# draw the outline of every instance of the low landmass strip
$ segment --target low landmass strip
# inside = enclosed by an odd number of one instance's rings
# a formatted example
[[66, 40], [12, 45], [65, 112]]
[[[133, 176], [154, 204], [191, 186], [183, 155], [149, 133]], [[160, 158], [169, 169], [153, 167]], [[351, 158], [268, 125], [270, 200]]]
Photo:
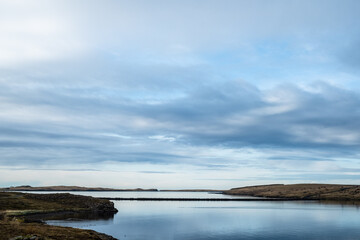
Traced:
[[93, 188], [89, 187], [71, 186], [50, 186], [38, 187], [34, 187], [27, 185], [22, 185], [24, 186], [19, 186], [3, 188], [0, 188], [0, 191], [159, 191], [156, 189], [145, 189], [141, 188], [129, 189], [125, 189], [105, 188], [99, 187]]
[[90, 230], [77, 229], [68, 227], [52, 226], [45, 224], [43, 221], [62, 214], [68, 213], [77, 214], [81, 213], [102, 214], [113, 214], [118, 211], [114, 208], [114, 204], [110, 201], [86, 196], [73, 195], [68, 193], [58, 194], [31, 194], [15, 192], [0, 192], [0, 233], [1, 239], [41, 239], [45, 240], [50, 239], [70, 239], [111, 240], [116, 238]]
[[272, 185], [264, 185], [235, 188], [223, 192], [224, 194], [237, 195], [258, 197], [275, 198], [289, 199], [308, 200], [320, 200], [343, 201], [360, 201], [360, 185], [317, 184], [291, 184], [287, 185], [283, 184], [274, 184]]
[[165, 192], [212, 192], [221, 193], [225, 190], [221, 190], [207, 189], [188, 189], [172, 190], [166, 189], [164, 190], [160, 190], [158, 191]]

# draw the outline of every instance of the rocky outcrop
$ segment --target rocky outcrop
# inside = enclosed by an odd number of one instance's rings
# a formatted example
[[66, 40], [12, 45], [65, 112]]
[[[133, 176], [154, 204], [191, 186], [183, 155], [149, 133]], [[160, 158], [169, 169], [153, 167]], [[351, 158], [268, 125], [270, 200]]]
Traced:
[[16, 192], [0, 192], [0, 239], [36, 240], [47, 239], [61, 240], [65, 239], [90, 240], [113, 240], [113, 237], [90, 230], [72, 228], [47, 225], [43, 221], [50, 218], [63, 219], [68, 219], [68, 213], [78, 219], [82, 219], [81, 217], [88, 214], [95, 218], [112, 218], [117, 211], [113, 203], [107, 200], [99, 199], [87, 196], [72, 195], [68, 193], [56, 194], [27, 194]]
[[28, 199], [43, 201], [47, 202], [56, 203], [64, 207], [64, 209], [69, 209], [67, 208], [85, 210], [103, 212], [117, 212], [117, 210], [114, 206], [114, 203], [108, 200], [100, 199], [92, 197], [87, 196], [75, 195], [67, 193], [58, 193], [56, 194], [25, 194], [24, 197]]
[[17, 236], [10, 239], [8, 240], [44, 240], [44, 238], [40, 236], [34, 235], [29, 235], [25, 236]]

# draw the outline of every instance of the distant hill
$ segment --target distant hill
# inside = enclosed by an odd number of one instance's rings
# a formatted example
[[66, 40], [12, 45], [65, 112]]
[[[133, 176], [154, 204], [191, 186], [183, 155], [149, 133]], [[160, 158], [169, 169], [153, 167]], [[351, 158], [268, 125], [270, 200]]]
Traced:
[[[308, 200], [324, 200], [347, 201], [349, 200], [354, 201], [360, 201], [360, 185], [322, 184], [274, 184], [270, 185], [263, 185], [234, 188], [224, 191], [205, 189], [161, 190], [160, 191], [174, 191], [177, 192], [181, 191], [206, 192], [217, 192], [230, 195], [236, 195], [260, 197]], [[73, 186], [55, 186], [35, 187], [25, 185], [6, 188], [0, 188], [0, 191], [75, 191], [159, 191], [157, 189], [144, 189], [140, 188], [130, 189], [121, 189], [97, 187], [97, 188]]]
[[4, 188], [0, 188], [0, 191], [159, 191], [156, 189], [144, 189], [140, 188], [132, 189], [124, 189], [104, 188], [99, 187], [95, 188], [88, 187], [70, 186], [51, 186], [37, 187], [33, 187], [28, 185], [25, 185], [21, 186], [12, 187]]
[[291, 184], [287, 185], [281, 184], [274, 184], [272, 185], [268, 185], [252, 186], [236, 188], [231, 189], [223, 192], [224, 194], [237, 195], [242, 195], [259, 197], [280, 198], [294, 199], [313, 200], [334, 200], [338, 201], [347, 200], [360, 201], [360, 185], [349, 185], [327, 184]]
[[166, 189], [168, 190], [160, 190], [158, 191], [165, 192], [216, 192], [221, 193], [225, 190], [221, 190], [205, 189], [186, 189], [174, 190], [170, 190]]

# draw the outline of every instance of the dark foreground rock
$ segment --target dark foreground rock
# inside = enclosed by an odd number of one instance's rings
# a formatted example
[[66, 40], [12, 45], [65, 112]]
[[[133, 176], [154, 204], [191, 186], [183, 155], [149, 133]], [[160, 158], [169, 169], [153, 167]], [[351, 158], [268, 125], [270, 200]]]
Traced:
[[52, 219], [66, 219], [70, 214], [79, 218], [85, 214], [90, 215], [95, 218], [104, 216], [107, 217], [112, 217], [117, 211], [113, 203], [107, 200], [84, 196], [68, 194], [28, 194], [9, 192], [0, 192], [0, 239], [33, 239], [31, 240], [69, 239], [111, 240], [116, 238], [93, 231], [66, 227], [52, 226], [43, 223], [43, 220]]
[[99, 233], [91, 230], [87, 230], [65, 227], [52, 226], [44, 224], [25, 223], [21, 223], [14, 221], [9, 222], [0, 222], [0, 239], [3, 240], [13, 239], [26, 240], [24, 239], [33, 240], [62, 240], [66, 239], [79, 240], [114, 240], [116, 239], [105, 234]]
[[114, 206], [113, 202], [91, 197], [78, 195], [74, 195], [69, 193], [63, 193], [59, 194], [24, 194], [24, 197], [28, 199], [54, 203], [61, 205], [65, 208], [71, 207], [73, 209], [75, 208], [80, 210], [80, 209], [88, 211], [107, 212], [117, 212], [117, 210]]

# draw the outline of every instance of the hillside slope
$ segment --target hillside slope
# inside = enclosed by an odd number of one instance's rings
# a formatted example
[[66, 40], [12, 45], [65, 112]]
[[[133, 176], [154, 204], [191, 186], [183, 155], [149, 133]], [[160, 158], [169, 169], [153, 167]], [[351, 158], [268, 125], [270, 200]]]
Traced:
[[360, 185], [348, 185], [326, 184], [291, 184], [287, 185], [281, 184], [274, 184], [272, 185], [265, 185], [244, 187], [238, 188], [234, 188], [223, 192], [224, 194], [237, 195], [243, 195], [260, 197], [279, 198], [297, 199], [312, 200], [339, 200], [343, 201], [347, 200], [360, 201]]

